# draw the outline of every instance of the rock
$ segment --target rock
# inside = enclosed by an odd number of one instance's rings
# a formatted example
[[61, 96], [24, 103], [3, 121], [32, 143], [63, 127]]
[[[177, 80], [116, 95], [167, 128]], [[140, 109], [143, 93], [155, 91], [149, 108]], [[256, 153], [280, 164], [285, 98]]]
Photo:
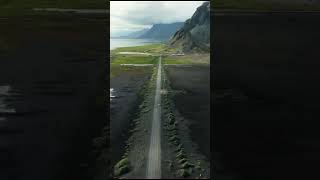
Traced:
[[179, 159], [187, 158], [185, 157], [187, 156], [183, 153], [179, 153], [175, 156]]
[[187, 160], [185, 158], [181, 158], [183, 159], [179, 160], [179, 164], [184, 164]]
[[177, 171], [177, 175], [180, 177], [184, 177], [183, 178], [190, 176], [189, 172], [188, 171], [184, 169], [181, 169]]
[[188, 162], [186, 162], [182, 164], [181, 167], [185, 169], [187, 168], [194, 167], [194, 165]]
[[128, 166], [125, 166], [118, 169], [115, 169], [114, 174], [116, 176], [118, 176], [128, 173], [130, 170]]
[[129, 172], [130, 170], [130, 164], [128, 158], [125, 158], [121, 160], [114, 166], [114, 175], [116, 176], [120, 176], [124, 174]]
[[115, 165], [115, 168], [119, 168], [124, 166], [129, 165], [129, 161], [128, 158], [125, 158], [121, 160]]
[[183, 27], [175, 33], [173, 37], [170, 39], [169, 44], [173, 47], [179, 49], [180, 52], [201, 51], [209, 52], [210, 50], [210, 2], [205, 2], [199, 7], [197, 9], [193, 16], [185, 22]]
[[169, 141], [174, 142], [178, 140], [177, 136], [173, 135], [175, 136], [170, 137], [169, 140]]

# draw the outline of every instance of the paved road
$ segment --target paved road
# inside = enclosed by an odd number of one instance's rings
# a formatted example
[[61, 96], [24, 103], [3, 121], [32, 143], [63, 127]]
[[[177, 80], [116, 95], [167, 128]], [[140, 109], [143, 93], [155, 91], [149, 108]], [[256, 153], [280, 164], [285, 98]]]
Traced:
[[161, 97], [160, 93], [161, 87], [161, 69], [162, 63], [161, 65], [162, 58], [160, 57], [159, 59], [157, 76], [155, 97], [153, 113], [152, 126], [150, 141], [149, 153], [148, 157], [147, 168], [146, 178], [149, 179], [160, 179], [161, 177], [161, 135], [160, 137], [161, 131]]

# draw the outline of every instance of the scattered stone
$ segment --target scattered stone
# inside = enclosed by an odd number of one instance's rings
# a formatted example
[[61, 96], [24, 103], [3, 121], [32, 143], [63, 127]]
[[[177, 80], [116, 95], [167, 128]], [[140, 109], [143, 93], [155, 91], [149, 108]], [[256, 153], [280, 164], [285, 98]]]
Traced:
[[176, 157], [179, 159], [186, 158], [186, 155], [182, 153], [178, 154]]
[[194, 167], [194, 165], [188, 162], [184, 162], [186, 163], [183, 163], [181, 167], [185, 169], [187, 168]]
[[184, 177], [183, 178], [190, 176], [189, 172], [188, 171], [184, 169], [181, 169], [177, 171], [177, 175], [180, 177]]
[[125, 167], [120, 167], [119, 169], [115, 169], [114, 174], [116, 176], [118, 176], [128, 173], [130, 170], [128, 166], [123, 166]]
[[183, 164], [184, 163], [187, 161], [185, 158], [181, 158], [183, 159], [179, 160], [179, 164]]
[[169, 140], [169, 141], [174, 142], [179, 139], [176, 137], [178, 136], [173, 135], [175, 136], [170, 137]]

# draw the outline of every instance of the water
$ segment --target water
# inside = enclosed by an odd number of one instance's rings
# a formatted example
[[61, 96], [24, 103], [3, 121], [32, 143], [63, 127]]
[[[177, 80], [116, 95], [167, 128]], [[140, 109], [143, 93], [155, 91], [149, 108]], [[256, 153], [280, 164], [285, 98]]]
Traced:
[[125, 47], [140, 46], [150, 44], [162, 42], [160, 40], [150, 39], [126, 39], [114, 38], [110, 38], [110, 50], [121, 47]]

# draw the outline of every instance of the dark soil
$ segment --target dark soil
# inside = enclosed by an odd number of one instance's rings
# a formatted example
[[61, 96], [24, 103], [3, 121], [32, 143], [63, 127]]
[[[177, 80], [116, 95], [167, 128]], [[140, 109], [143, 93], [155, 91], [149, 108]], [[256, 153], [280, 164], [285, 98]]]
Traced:
[[130, 135], [129, 132], [131, 123], [137, 116], [139, 106], [141, 102], [141, 97], [139, 96], [139, 92], [144, 84], [144, 83], [148, 81], [151, 75], [152, 67], [120, 67], [120, 72], [117, 76], [113, 77], [110, 81], [110, 88], [114, 88], [114, 94], [115, 98], [112, 98], [110, 106], [110, 121], [111, 135], [110, 140], [112, 152], [111, 161], [112, 165], [116, 164], [121, 158], [125, 151], [126, 141]]
[[320, 158], [319, 147], [320, 132], [317, 125], [320, 116], [318, 108], [320, 99], [319, 92], [320, 88], [317, 82], [320, 77], [318, 70], [320, 66], [319, 60], [320, 24], [319, 26], [320, 14], [306, 14], [302, 13], [282, 14], [276, 14], [270, 15], [232, 15], [214, 16], [214, 39], [215, 48], [214, 58], [212, 62], [214, 95], [213, 131], [214, 163], [216, 167], [215, 172], [216, 179], [260, 179], [315, 179], [319, 177], [317, 170]]
[[210, 93], [210, 66], [204, 66], [178, 67], [167, 66], [168, 71], [168, 76], [170, 83], [172, 89], [177, 91], [182, 90], [186, 92], [184, 93], [175, 95], [174, 100], [175, 106], [180, 113], [185, 119], [190, 120], [191, 126], [190, 124], [191, 136], [192, 140], [199, 146], [199, 151], [206, 156], [209, 161], [210, 157]]
[[34, 17], [30, 19], [21, 18], [1, 20], [0, 25], [0, 55], [1, 59], [0, 74], [0, 85], [10, 85], [13, 89], [20, 92], [21, 97], [11, 99], [10, 103], [18, 112], [14, 114], [1, 114], [7, 121], [1, 121], [0, 138], [0, 179], [21, 180], [34, 180], [93, 179], [87, 175], [87, 168], [89, 164], [88, 154], [91, 150], [92, 138], [98, 136], [106, 122], [107, 117], [105, 109], [103, 86], [105, 66], [104, 61], [106, 49], [106, 40], [102, 38], [106, 32], [105, 18], [93, 18], [65, 17], [60, 19], [41, 17]]

